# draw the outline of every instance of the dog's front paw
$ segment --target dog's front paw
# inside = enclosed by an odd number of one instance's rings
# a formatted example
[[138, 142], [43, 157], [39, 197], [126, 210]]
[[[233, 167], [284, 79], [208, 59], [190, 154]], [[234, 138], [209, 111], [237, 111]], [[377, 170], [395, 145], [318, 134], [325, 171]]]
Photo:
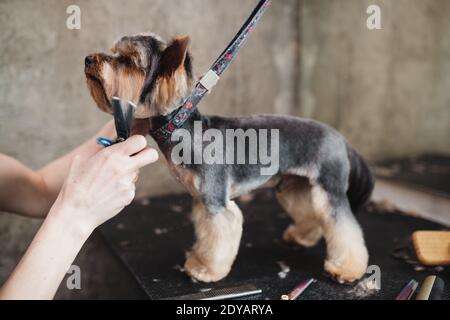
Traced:
[[307, 247], [311, 247], [315, 246], [322, 237], [323, 233], [321, 227], [318, 226], [305, 231], [300, 230], [297, 225], [291, 224], [285, 231], [283, 235], [283, 240], [288, 243], [297, 244], [301, 246]]
[[209, 266], [202, 262], [200, 258], [198, 258], [195, 254], [191, 254], [187, 259], [185, 263], [184, 268], [189, 276], [190, 276], [196, 280], [204, 282], [215, 282], [220, 280], [224, 278], [229, 274], [230, 268], [220, 268]]
[[344, 256], [337, 259], [329, 259], [325, 261], [324, 269], [332, 276], [332, 278], [341, 283], [353, 282], [358, 280], [366, 273], [368, 264], [368, 255], [366, 250], [363, 252], [361, 252], [357, 255], [353, 254], [349, 252]]

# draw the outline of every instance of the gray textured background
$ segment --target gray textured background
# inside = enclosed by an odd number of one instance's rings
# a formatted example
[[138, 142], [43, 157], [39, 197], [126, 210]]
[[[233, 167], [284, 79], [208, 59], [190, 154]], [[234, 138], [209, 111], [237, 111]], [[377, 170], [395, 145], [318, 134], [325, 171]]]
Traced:
[[[225, 74], [220, 84], [201, 105], [203, 112], [224, 115], [239, 115], [268, 112], [284, 113], [313, 118], [329, 123], [343, 133], [369, 160], [428, 151], [450, 152], [450, 1], [444, 0], [275, 0], [239, 57]], [[33, 168], [37, 168], [74, 147], [95, 133], [108, 118], [95, 108], [86, 88], [83, 70], [83, 59], [88, 53], [108, 50], [114, 40], [123, 35], [145, 31], [154, 31], [166, 38], [183, 34], [191, 35], [195, 69], [199, 75], [204, 72], [232, 37], [255, 4], [257, 0], [129, 0], [64, 1], [58, 0], [0, 0], [0, 152], [13, 156]], [[135, 293], [131, 279], [125, 289], [119, 291], [118, 277], [106, 276], [120, 272], [111, 266], [109, 253], [95, 236], [80, 254], [78, 261], [84, 271], [86, 288], [80, 293], [60, 291], [57, 297], [115, 297]], [[40, 222], [0, 213], [0, 283], [5, 279], [27, 246]], [[139, 196], [178, 192], [182, 190], [169, 175], [162, 161], [141, 173], [138, 192]], [[366, 28], [366, 9], [369, 4], [380, 4], [382, 11], [382, 30], [370, 31]], [[66, 7], [71, 4], [80, 5], [82, 13], [82, 30], [66, 29]]]

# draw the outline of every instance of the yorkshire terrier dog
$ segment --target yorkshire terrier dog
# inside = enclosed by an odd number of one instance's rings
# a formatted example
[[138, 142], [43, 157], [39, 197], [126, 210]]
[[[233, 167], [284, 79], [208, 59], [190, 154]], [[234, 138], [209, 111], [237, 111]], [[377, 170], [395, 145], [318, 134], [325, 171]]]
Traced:
[[[282, 115], [265, 115], [230, 118], [203, 115], [196, 109], [183, 125], [183, 129], [194, 132], [194, 121], [201, 122], [203, 131], [213, 128], [223, 132], [227, 129], [279, 129], [279, 168], [273, 175], [260, 175], [259, 164], [176, 164], [170, 156], [176, 142], [158, 143], [172, 173], [186, 188], [193, 197], [192, 219], [195, 229], [196, 241], [186, 258], [185, 269], [190, 276], [200, 281], [209, 282], [217, 281], [227, 276], [238, 252], [242, 231], [243, 217], [241, 211], [232, 199], [261, 187], [275, 187], [280, 204], [294, 221], [285, 231], [283, 237], [285, 241], [307, 247], [314, 246], [324, 236], [327, 246], [327, 256], [323, 267], [338, 282], [352, 282], [362, 277], [367, 270], [368, 254], [361, 229], [353, 215], [369, 198], [373, 189], [374, 181], [367, 164], [338, 132], [324, 124], [311, 120]], [[191, 92], [195, 83], [191, 57], [188, 51], [190, 37], [178, 37], [168, 44], [155, 34], [142, 34], [122, 37], [111, 49], [112, 54], [93, 54], [85, 57], [85, 73], [89, 90], [98, 107], [105, 112], [112, 113], [111, 106], [112, 97], [116, 96], [133, 102], [137, 105], [133, 133], [147, 135], [169, 119]]]

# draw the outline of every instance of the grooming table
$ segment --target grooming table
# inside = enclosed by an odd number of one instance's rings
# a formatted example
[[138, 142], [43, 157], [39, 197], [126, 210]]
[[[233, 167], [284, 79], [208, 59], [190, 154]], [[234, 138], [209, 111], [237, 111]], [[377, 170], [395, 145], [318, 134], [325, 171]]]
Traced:
[[[324, 240], [314, 248], [308, 249], [285, 244], [281, 239], [282, 233], [291, 221], [278, 204], [271, 190], [257, 192], [252, 202], [238, 203], [243, 212], [245, 221], [240, 250], [231, 272], [225, 279], [217, 283], [195, 283], [181, 269], [185, 260], [185, 252], [190, 249], [194, 239], [193, 228], [189, 219], [191, 200], [188, 195], [173, 195], [136, 201], [117, 217], [101, 227], [101, 232], [113, 250], [139, 283], [150, 299], [159, 299], [194, 293], [213, 288], [222, 288], [248, 284], [253, 284], [264, 292], [252, 299], [278, 299], [307, 278], [314, 277], [319, 281], [309, 287], [299, 299], [394, 299], [409, 280], [414, 279], [420, 282], [429, 274], [438, 274], [446, 283], [444, 298], [450, 299], [450, 272], [448, 268], [438, 272], [434, 269], [415, 271], [412, 265], [392, 256], [393, 249], [409, 244], [409, 238], [414, 230], [435, 230], [444, 229], [440, 225], [423, 220], [398, 214], [386, 213], [372, 205], [356, 215], [364, 231], [370, 255], [370, 265], [377, 264], [381, 269], [381, 290], [377, 291], [365, 290], [363, 285], [340, 285], [329, 279], [323, 270], [323, 264], [326, 252]], [[281, 266], [288, 266], [290, 270], [283, 279]]]

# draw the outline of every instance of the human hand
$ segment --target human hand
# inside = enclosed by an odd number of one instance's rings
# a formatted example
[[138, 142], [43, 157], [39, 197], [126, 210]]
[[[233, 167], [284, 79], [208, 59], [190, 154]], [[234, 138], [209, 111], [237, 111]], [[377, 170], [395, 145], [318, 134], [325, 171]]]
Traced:
[[77, 224], [82, 232], [91, 233], [95, 228], [113, 217], [132, 201], [135, 195], [135, 185], [138, 175], [138, 170], [142, 167], [158, 160], [158, 153], [153, 149], [145, 148], [147, 143], [144, 137], [136, 135], [123, 142], [101, 150], [88, 159], [75, 156], [67, 177], [60, 193], [54, 205], [59, 208], [50, 212], [56, 212], [60, 218], [69, 219], [71, 223]]

